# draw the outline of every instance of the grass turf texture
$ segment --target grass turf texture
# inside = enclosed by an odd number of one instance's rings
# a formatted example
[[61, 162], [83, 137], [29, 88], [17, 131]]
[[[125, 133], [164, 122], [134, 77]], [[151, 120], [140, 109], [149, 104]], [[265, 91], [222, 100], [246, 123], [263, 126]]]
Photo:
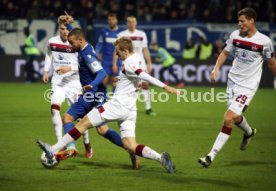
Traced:
[[[226, 103], [192, 103], [176, 102], [176, 96], [171, 96], [169, 102], [163, 103], [153, 103], [152, 108], [159, 114], [155, 117], [144, 115], [144, 103], [138, 103], [138, 116], [136, 133], [138, 142], [146, 144], [160, 152], [169, 151], [178, 171], [174, 174], [167, 174], [158, 162], [142, 159], [141, 169], [136, 171], [130, 169], [130, 160], [128, 154], [120, 148], [115, 146], [105, 139], [97, 135], [95, 129], [90, 130], [90, 139], [93, 143], [94, 155], [93, 159], [86, 159], [83, 154], [82, 138], [76, 143], [80, 152], [79, 156], [60, 163], [56, 169], [47, 170], [40, 163], [41, 151], [34, 142], [38, 138], [53, 144], [56, 140], [50, 117], [50, 104], [44, 100], [43, 93], [50, 86], [38, 84], [11, 84], [0, 83], [0, 117], [1, 121], [0, 134], [0, 151], [1, 155], [0, 162], [0, 191], [18, 190], [23, 191], [74, 190], [142, 190], [213, 190], [274, 190], [276, 186], [276, 127], [275, 123], [276, 105], [276, 94], [274, 90], [260, 89], [245, 114], [249, 123], [258, 130], [257, 134], [246, 151], [240, 151], [239, 147], [242, 137], [242, 133], [237, 127], [233, 130], [232, 135], [209, 169], [204, 169], [197, 162], [198, 158], [203, 156], [210, 150], [217, 135], [220, 130]], [[187, 92], [210, 92], [210, 88], [187, 87]], [[118, 131], [116, 123], [110, 123], [110, 127]], [[224, 92], [225, 88], [215, 88], [215, 92]], [[63, 113], [67, 107], [63, 107]]]

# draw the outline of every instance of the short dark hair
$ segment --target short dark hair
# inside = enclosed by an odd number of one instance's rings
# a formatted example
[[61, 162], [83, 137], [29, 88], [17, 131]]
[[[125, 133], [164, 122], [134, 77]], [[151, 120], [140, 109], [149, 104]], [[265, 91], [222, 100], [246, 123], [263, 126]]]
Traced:
[[254, 19], [254, 20], [256, 23], [257, 15], [254, 9], [252, 8], [245, 8], [241, 10], [238, 12], [238, 17], [242, 16], [243, 14], [248, 20], [250, 19]]
[[85, 35], [83, 31], [79, 28], [75, 28], [73, 29], [69, 32], [68, 37], [69, 39], [69, 37], [74, 35], [75, 36], [78, 38], [84, 38], [85, 40]]
[[117, 18], [117, 14], [115, 13], [110, 13], [109, 12], [108, 17], [113, 17]]

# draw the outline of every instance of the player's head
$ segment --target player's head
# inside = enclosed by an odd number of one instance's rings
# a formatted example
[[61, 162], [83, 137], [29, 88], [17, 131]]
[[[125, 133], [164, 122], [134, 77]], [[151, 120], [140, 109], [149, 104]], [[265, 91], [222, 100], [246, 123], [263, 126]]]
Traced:
[[86, 40], [84, 32], [79, 28], [73, 28], [75, 29], [71, 29], [73, 30], [69, 32], [68, 36], [68, 40], [74, 50], [78, 52], [85, 46], [86, 42]]
[[157, 52], [159, 48], [159, 46], [157, 42], [155, 42], [151, 44], [151, 47], [153, 51]]
[[62, 41], [66, 42], [68, 39], [69, 30], [67, 28], [64, 23], [60, 23], [59, 26], [59, 34], [62, 40]]
[[117, 39], [114, 43], [116, 53], [120, 59], [121, 60], [125, 60], [129, 55], [133, 53], [133, 48], [132, 41], [127, 37], [122, 37], [118, 39]]
[[28, 26], [27, 26], [25, 27], [24, 27], [23, 31], [25, 35], [25, 36], [29, 36], [30, 34], [30, 30]]
[[117, 20], [117, 15], [114, 13], [110, 13], [107, 18], [108, 20], [108, 24], [111, 29], [113, 29], [117, 27], [118, 19]]
[[130, 31], [134, 31], [135, 30], [137, 25], [137, 21], [135, 16], [130, 16], [128, 17], [127, 18], [127, 27]]
[[238, 24], [240, 28], [240, 32], [246, 35], [247, 33], [253, 29], [255, 29], [255, 24], [257, 17], [257, 15], [254, 9], [250, 8], [244, 8], [238, 12]]

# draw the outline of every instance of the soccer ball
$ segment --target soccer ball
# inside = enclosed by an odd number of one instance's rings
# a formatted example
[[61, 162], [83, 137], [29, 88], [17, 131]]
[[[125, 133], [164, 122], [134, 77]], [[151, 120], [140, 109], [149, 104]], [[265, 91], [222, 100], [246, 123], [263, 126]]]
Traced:
[[40, 158], [42, 164], [45, 168], [50, 169], [54, 168], [55, 167], [59, 164], [59, 160], [58, 160], [54, 157], [50, 159], [47, 158], [45, 152], [43, 152]]

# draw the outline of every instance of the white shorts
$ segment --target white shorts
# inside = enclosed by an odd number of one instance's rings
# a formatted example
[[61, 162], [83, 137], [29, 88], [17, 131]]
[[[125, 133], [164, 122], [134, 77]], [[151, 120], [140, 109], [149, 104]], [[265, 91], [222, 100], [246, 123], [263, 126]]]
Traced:
[[67, 102], [69, 106], [70, 105], [75, 102], [76, 102], [80, 94], [81, 96], [82, 92], [80, 87], [72, 88], [74, 87], [66, 87], [54, 86], [52, 87], [51, 104], [63, 105], [62, 104], [65, 100], [65, 98], [67, 98]]
[[247, 89], [249, 88], [242, 87], [236, 84], [231, 80], [229, 79], [227, 83], [227, 88], [226, 92], [227, 94], [227, 105], [228, 109], [232, 111], [238, 115], [241, 115], [249, 105], [255, 94], [257, 90]]
[[135, 137], [136, 120], [137, 112], [136, 110], [131, 110], [125, 107], [124, 107], [117, 102], [113, 100], [110, 100], [98, 108], [95, 108], [87, 114], [87, 116], [94, 127], [98, 127], [102, 125], [107, 122], [116, 121], [118, 122], [120, 129], [121, 134], [121, 138], [128, 137]]

